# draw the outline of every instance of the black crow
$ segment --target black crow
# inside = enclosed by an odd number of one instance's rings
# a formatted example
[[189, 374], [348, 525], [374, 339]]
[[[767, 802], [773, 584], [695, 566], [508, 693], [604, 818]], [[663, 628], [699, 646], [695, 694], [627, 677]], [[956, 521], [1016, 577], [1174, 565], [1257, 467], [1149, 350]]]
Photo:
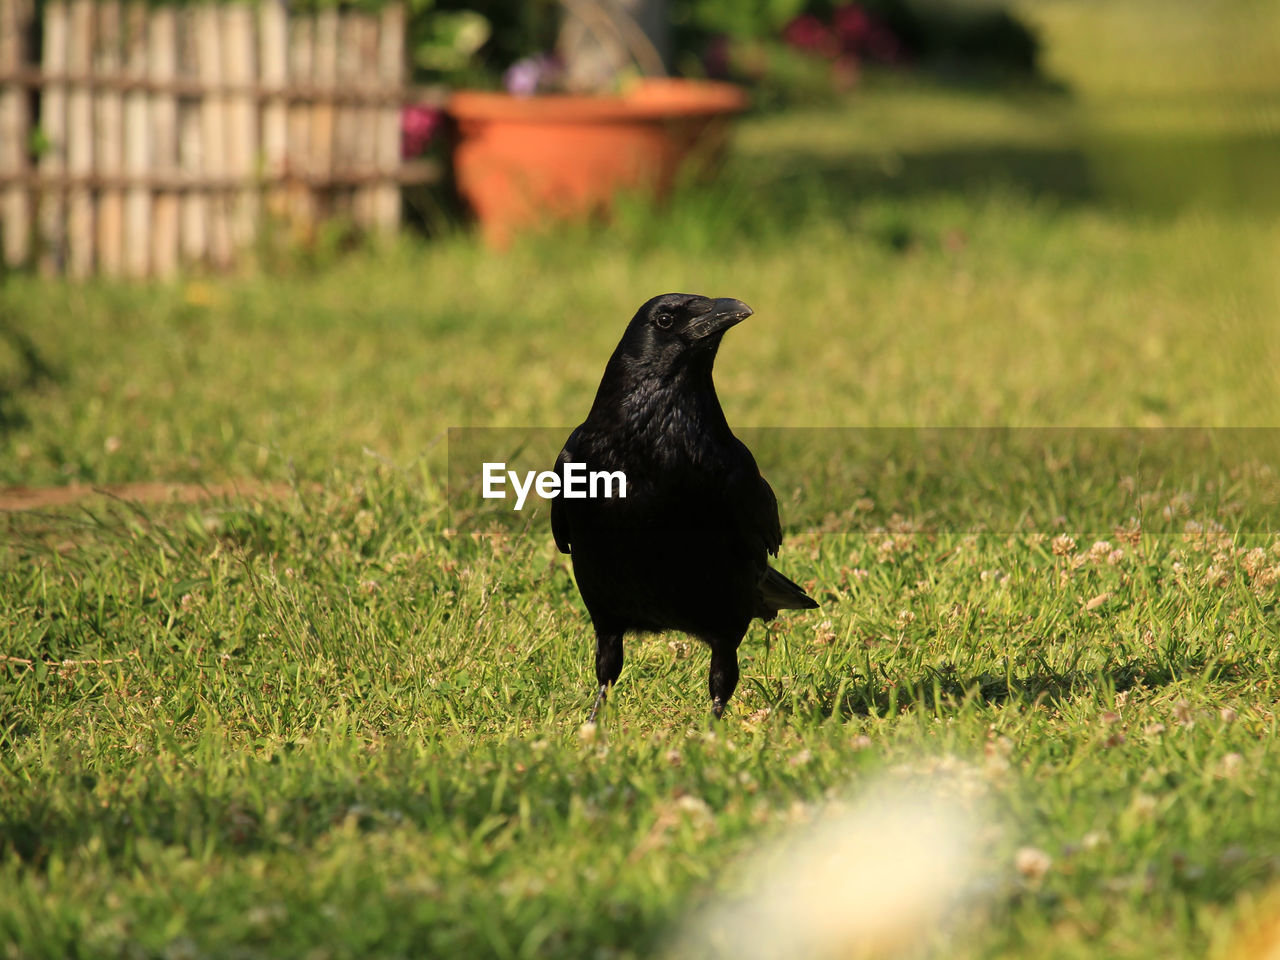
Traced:
[[739, 680], [737, 649], [753, 617], [771, 621], [779, 610], [817, 607], [798, 585], [767, 565], [768, 555], [777, 553], [782, 537], [776, 498], [749, 450], [730, 430], [714, 389], [711, 369], [724, 332], [753, 313], [741, 300], [672, 293], [650, 299], [635, 314], [608, 363], [587, 419], [569, 436], [555, 466], [564, 482], [566, 463], [582, 463], [584, 471], [623, 471], [626, 497], [554, 498], [551, 511], [552, 530], [559, 551], [571, 554], [575, 578], [596, 632], [596, 672], [600, 690], [591, 714], [592, 721], [623, 665], [623, 635], [629, 631], [678, 630], [700, 638], [711, 647], [709, 686], [714, 716], [720, 717]]

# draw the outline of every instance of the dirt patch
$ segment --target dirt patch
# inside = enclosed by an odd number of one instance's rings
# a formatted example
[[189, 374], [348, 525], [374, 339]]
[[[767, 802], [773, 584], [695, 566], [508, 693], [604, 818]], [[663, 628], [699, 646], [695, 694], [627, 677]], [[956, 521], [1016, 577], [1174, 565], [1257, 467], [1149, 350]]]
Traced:
[[275, 499], [287, 496], [293, 490], [287, 483], [266, 484], [242, 480], [212, 484], [156, 482], [141, 482], [103, 486], [82, 484], [52, 487], [14, 487], [0, 488], [0, 511], [10, 512], [45, 509], [73, 504], [88, 499], [112, 499], [141, 504], [168, 503], [191, 503], [220, 499]]

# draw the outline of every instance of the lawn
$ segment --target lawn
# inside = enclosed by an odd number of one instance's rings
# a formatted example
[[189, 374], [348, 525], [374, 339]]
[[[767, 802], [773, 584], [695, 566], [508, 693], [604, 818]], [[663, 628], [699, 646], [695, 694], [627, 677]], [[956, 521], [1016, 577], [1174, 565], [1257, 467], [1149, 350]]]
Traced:
[[[670, 289], [741, 298], [757, 312], [724, 340], [716, 380], [730, 424], [745, 428], [833, 427], [815, 437], [908, 437], [915, 427], [1067, 428], [1070, 451], [1124, 426], [1178, 447], [1177, 427], [1268, 427], [1280, 422], [1280, 208], [1270, 162], [1280, 156], [1280, 84], [1267, 88], [1248, 46], [1229, 89], [1196, 101], [1156, 89], [1138, 110], [1115, 56], [1093, 88], [1068, 69], [1087, 57], [1077, 3], [1032, 3], [1074, 96], [878, 79], [842, 103], [747, 119], [722, 183], [686, 191], [660, 213], [629, 202], [611, 228], [564, 229], [493, 256], [465, 234], [160, 286], [62, 285], [11, 275], [0, 286], [0, 487], [185, 482], [215, 494], [198, 502], [97, 498], [0, 517], [0, 957], [689, 956], [684, 933], [706, 904], [743, 894], [755, 850], [886, 785], [936, 795], [971, 819], [975, 850], [959, 907], [929, 929], [926, 945], [942, 957], [1195, 957], [1222, 953], [1280, 877], [1280, 787], [1273, 758], [1280, 732], [1280, 539], [1268, 508], [1266, 474], [1245, 453], [1226, 467], [1127, 476], [1067, 456], [1029, 517], [983, 527], [953, 521], [932, 487], [902, 501], [876, 490], [877, 463], [856, 462], [848, 488], [825, 479], [826, 513], [806, 512], [784, 463], [772, 467], [788, 534], [777, 565], [811, 590], [823, 609], [752, 627], [743, 648], [743, 681], [722, 724], [708, 723], [705, 651], [675, 635], [634, 638], [604, 727], [582, 730], [593, 689], [590, 628], [567, 566], [542, 522], [496, 536], [467, 535], [447, 498], [449, 427], [568, 428], [582, 418], [620, 329], [642, 300]], [[1002, 490], [1028, 489], [1021, 463], [1000, 458], [937, 489], [1000, 507]], [[865, 885], [893, 865], [866, 857], [846, 866]], [[1276, 443], [1258, 431], [1259, 459]]]

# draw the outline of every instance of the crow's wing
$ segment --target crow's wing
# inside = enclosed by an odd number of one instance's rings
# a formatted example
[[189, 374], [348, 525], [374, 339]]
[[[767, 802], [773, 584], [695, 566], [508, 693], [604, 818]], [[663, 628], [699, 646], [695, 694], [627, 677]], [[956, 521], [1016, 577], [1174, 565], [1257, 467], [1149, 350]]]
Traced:
[[[557, 496], [551, 502], [551, 523], [554, 540], [561, 553], [571, 553], [571, 546], [568, 517], [565, 512], [564, 497]], [[578, 426], [571, 434], [557, 457], [555, 472], [560, 474], [563, 485], [564, 473], [563, 468], [566, 463], [576, 458], [577, 447], [582, 427]]]
[[761, 474], [753, 456], [744, 443], [734, 438], [739, 452], [728, 477], [727, 492], [733, 514], [740, 528], [751, 544], [759, 548], [762, 554], [776, 555], [782, 541], [782, 534], [777, 499], [770, 485]]

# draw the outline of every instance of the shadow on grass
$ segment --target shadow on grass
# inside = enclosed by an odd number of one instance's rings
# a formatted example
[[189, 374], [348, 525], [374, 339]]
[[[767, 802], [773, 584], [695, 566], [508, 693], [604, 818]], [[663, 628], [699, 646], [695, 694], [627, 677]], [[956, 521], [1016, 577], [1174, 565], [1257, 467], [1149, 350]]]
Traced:
[[943, 716], [971, 702], [992, 706], [1019, 704], [1034, 706], [1062, 704], [1078, 696], [1123, 692], [1135, 687], [1158, 688], [1192, 678], [1216, 683], [1245, 675], [1256, 665], [1242, 661], [1227, 661], [1195, 655], [1171, 664], [1167, 659], [1130, 658], [1099, 669], [1057, 671], [1042, 663], [1040, 669], [1019, 676], [986, 672], [964, 676], [952, 666], [929, 668], [919, 679], [904, 681], [860, 675], [838, 684], [822, 683], [788, 693], [761, 683], [761, 691], [775, 702], [778, 710], [810, 714], [821, 719], [844, 716], [894, 716], [922, 707]]
[[[963, 127], [963, 115], [931, 114], [901, 121], [913, 136], [888, 133], [882, 140], [809, 150], [802, 144], [764, 145], [741, 155], [720, 184], [735, 194], [733, 208], [724, 214], [767, 222], [786, 232], [818, 217], [846, 217], [870, 201], [954, 195], [971, 198], [996, 189], [1064, 206], [1103, 206], [1151, 216], [1173, 215], [1189, 207], [1210, 207], [1248, 216], [1269, 216], [1280, 210], [1280, 136], [1250, 120], [1271, 102], [1263, 97], [1257, 101], [1200, 105], [1205, 120], [1189, 121], [1178, 112], [1180, 103], [1153, 102], [1151, 118], [1140, 123], [1124, 118], [1146, 115], [1145, 104], [1125, 102], [1078, 110], [1048, 100], [1038, 112], [1044, 123], [984, 137]], [[855, 109], [828, 122], [850, 125], [884, 122], [872, 111], [864, 117]], [[884, 238], [892, 247], [907, 248], [915, 238], [905, 231], [888, 231]], [[940, 119], [956, 133], [932, 133], [929, 126]], [[955, 109], [969, 109], [962, 100]]]
[[1074, 202], [1095, 202], [1100, 194], [1087, 155], [1081, 150], [1062, 148], [1039, 148], [993, 144], [984, 146], [912, 152], [853, 153], [838, 161], [793, 152], [750, 160], [741, 171], [743, 178], [766, 190], [761, 199], [775, 220], [785, 224], [823, 209], [832, 211], [853, 210], [870, 198], [902, 198], [951, 193], [966, 193], [994, 188], [1010, 188], [1026, 194]]
[[[776, 224], [793, 227], [818, 211], [852, 211], [871, 198], [907, 198], [946, 194], [967, 195], [1000, 189], [1064, 205], [1105, 205], [1153, 215], [1171, 215], [1191, 205], [1206, 204], [1239, 213], [1266, 214], [1280, 210], [1280, 137], [1257, 135], [1223, 138], [1165, 136], [1112, 138], [1069, 146], [1037, 146], [1001, 143], [898, 152], [852, 153], [838, 162], [797, 153], [777, 154], [747, 162], [740, 174], [758, 190], [757, 212], [761, 204]], [[911, 236], [885, 237], [893, 246], [906, 247]]]
[[47, 383], [57, 382], [60, 378], [49, 362], [45, 360], [33, 341], [24, 332], [0, 321], [0, 438], [29, 425], [30, 419], [22, 402], [22, 395], [30, 392]]

